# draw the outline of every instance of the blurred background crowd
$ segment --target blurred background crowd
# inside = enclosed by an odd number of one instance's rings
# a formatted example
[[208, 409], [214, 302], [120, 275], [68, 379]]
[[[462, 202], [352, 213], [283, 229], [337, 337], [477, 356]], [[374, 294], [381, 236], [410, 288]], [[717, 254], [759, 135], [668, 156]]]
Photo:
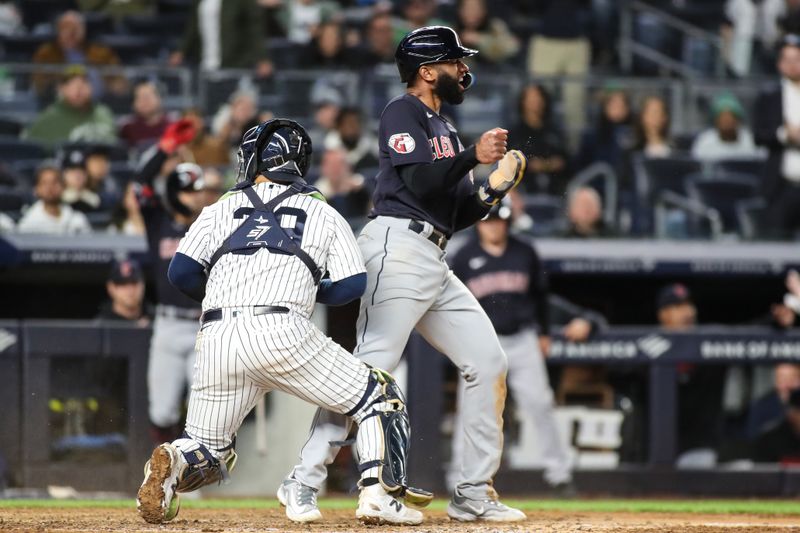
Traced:
[[[465, 146], [491, 126], [508, 128], [509, 144], [530, 156], [524, 182], [511, 200], [513, 232], [539, 238], [588, 239], [695, 239], [728, 242], [797, 239], [800, 228], [800, 36], [800, 0], [501, 0], [0, 0], [0, 233], [78, 235], [89, 241], [99, 235], [146, 235], [139, 162], [172, 122], [188, 117], [198, 133], [168, 157], [160, 172], [164, 177], [185, 161], [202, 166], [208, 203], [236, 182], [236, 151], [243, 132], [268, 117], [283, 116], [300, 121], [313, 137], [313, 164], [309, 179], [357, 231], [368, 216], [378, 161], [377, 123], [385, 103], [403, 91], [394, 63], [394, 49], [405, 32], [424, 25], [445, 24], [457, 29], [464, 45], [481, 51], [469, 65], [478, 80], [461, 106], [442, 109], [457, 126]], [[678, 369], [680, 452], [711, 448], [721, 457], [778, 461], [800, 449], [800, 366], [789, 363], [757, 370], [720, 366], [684, 365]], [[565, 338], [579, 343], [612, 324], [657, 324], [669, 331], [690, 331], [699, 321], [760, 324], [781, 332], [793, 329], [800, 306], [800, 282], [795, 274], [782, 272], [767, 294], [747, 297], [758, 304], [721, 309], [732, 287], [711, 283], [694, 298], [685, 284], [659, 279], [650, 299], [630, 291], [597, 287], [584, 278], [572, 283], [572, 296], [583, 294], [582, 308], [556, 294], [548, 295], [554, 324]], [[599, 365], [551, 370], [558, 403], [580, 402], [608, 409], [625, 405], [641, 419], [646, 396], [641, 372], [609, 371]], [[148, 324], [154, 313], [140, 265], [115, 265], [106, 287], [109, 298], [97, 316]], [[86, 308], [98, 302], [66, 302], [78, 311], [64, 318], [88, 318]], [[638, 442], [622, 457], [642, 459]], [[25, 312], [4, 307], [3, 315], [26, 319]], [[30, 315], [53, 317], [51, 313], [37, 309]]]

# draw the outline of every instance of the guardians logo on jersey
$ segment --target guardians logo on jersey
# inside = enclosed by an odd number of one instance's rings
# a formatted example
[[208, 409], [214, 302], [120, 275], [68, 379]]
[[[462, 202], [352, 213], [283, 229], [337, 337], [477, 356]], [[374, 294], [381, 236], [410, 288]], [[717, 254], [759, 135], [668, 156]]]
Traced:
[[398, 153], [403, 154], [407, 154], [413, 152], [415, 148], [415, 142], [412, 136], [408, 133], [399, 133], [391, 136], [388, 141], [388, 146]]

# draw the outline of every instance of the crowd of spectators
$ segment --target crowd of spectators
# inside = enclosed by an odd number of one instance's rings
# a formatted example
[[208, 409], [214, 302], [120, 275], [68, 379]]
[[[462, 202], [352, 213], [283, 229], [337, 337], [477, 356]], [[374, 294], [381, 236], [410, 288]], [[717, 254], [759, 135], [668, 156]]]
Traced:
[[[285, 114], [279, 105], [265, 105], [260, 89], [271, 84], [282, 70], [319, 70], [318, 78], [294, 95], [292, 85], [279, 88], [306, 105], [305, 124], [315, 145], [310, 179], [356, 230], [368, 215], [378, 161], [376, 118], [383, 104], [360, 100], [337, 86], [333, 72], [357, 73], [365, 84], [373, 72], [395, 75], [394, 48], [406, 31], [428, 24], [447, 24], [457, 29], [464, 45], [481, 51], [470, 65], [479, 81], [508, 75], [524, 81], [516, 92], [501, 95], [508, 124], [509, 144], [530, 156], [520, 191], [512, 197], [515, 230], [570, 239], [653, 236], [652, 212], [659, 186], [689, 196], [683, 181], [712, 178], [723, 184], [732, 176], [752, 184], [752, 195], [740, 200], [763, 198], [771, 205], [760, 237], [795, 238], [800, 226], [800, 36], [800, 9], [793, 0], [719, 0], [707, 28], [721, 33], [729, 88], [712, 95], [702, 108], [704, 127], [678, 132], [673, 118], [680, 113], [666, 91], [637, 91], [617, 82], [590, 88], [579, 77], [624, 74], [615, 44], [617, 3], [586, 0], [398, 0], [394, 2], [363, 0], [136, 0], [125, 2], [74, 1], [55, 12], [41, 14], [30, 8], [36, 1], [0, 1], [0, 60], [42, 68], [13, 81], [34, 97], [35, 107], [19, 111], [0, 89], [0, 146], [12, 147], [0, 164], [0, 196], [18, 197], [22, 204], [0, 213], [0, 232], [67, 234], [108, 233], [145, 236], [136, 177], [138, 160], [178, 118], [190, 119], [196, 134], [167, 159], [162, 175], [183, 161], [201, 165], [216, 194], [234, 182], [237, 149], [243, 133], [262, 120]], [[787, 442], [800, 441], [800, 370], [793, 364], [775, 368], [775, 391], [754, 403], [746, 432], [760, 459], [779, 460]], [[681, 368], [682, 435], [719, 436], [706, 430], [720, 419], [725, 369]], [[238, 68], [242, 80], [218, 99], [220, 105], [205, 108], [193, 85], [191, 105], [168, 102], [170, 90], [158, 75], [132, 75], [114, 68], [146, 65], [190, 69], [193, 74]], [[100, 314], [146, 322], [153, 312], [143, 303], [143, 277], [136, 263], [116, 264], [106, 287], [111, 299]], [[698, 312], [684, 285], [669, 285], [658, 295], [658, 323], [667, 330], [686, 330], [696, 326]], [[616, 211], [607, 217], [607, 188], [591, 180], [574, 181], [598, 166], [614, 175]], [[758, 75], [769, 85], [751, 105], [736, 95], [736, 78]], [[794, 310], [774, 306], [765, 322], [781, 330], [795, 326]], [[696, 164], [683, 174], [666, 165], [672, 185], [661, 183], [655, 161]], [[594, 328], [587, 320], [569, 323], [565, 336], [585, 339]], [[473, 119], [452, 108], [445, 110], [459, 126], [465, 145], [472, 141], [460, 123]], [[15, 145], [39, 148], [43, 157], [14, 156]], [[719, 443], [682, 441], [681, 451]], [[390, 87], [387, 98], [403, 92], [399, 82]], [[564, 83], [552, 83], [552, 76], [566, 76]], [[545, 214], [542, 205], [557, 206]], [[708, 237], [704, 229], [691, 236]]]

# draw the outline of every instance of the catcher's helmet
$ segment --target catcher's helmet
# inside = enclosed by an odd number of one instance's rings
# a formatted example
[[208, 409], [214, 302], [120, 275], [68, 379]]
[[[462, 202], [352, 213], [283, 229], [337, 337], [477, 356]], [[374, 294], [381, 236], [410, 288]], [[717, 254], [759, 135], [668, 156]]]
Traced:
[[191, 210], [180, 201], [178, 197], [178, 192], [197, 192], [202, 191], [205, 187], [202, 168], [198, 164], [185, 162], [178, 164], [176, 168], [169, 174], [166, 180], [166, 198], [169, 205], [174, 211], [187, 216], [192, 216]]
[[[396, 49], [395, 58], [401, 81], [406, 82], [413, 80], [418, 68], [423, 65], [454, 59], [459, 59], [476, 55], [479, 51], [463, 47], [456, 32], [451, 28], [444, 26], [427, 26], [412, 31], [404, 36]], [[465, 76], [463, 84], [467, 89], [471, 84], [474, 78], [468, 72]]]
[[305, 176], [309, 168], [312, 145], [309, 135], [299, 123], [286, 119], [272, 119], [250, 129], [243, 135], [242, 142], [238, 153], [239, 163], [238, 181], [246, 181], [253, 182], [258, 175], [262, 174], [276, 182], [289, 183]]

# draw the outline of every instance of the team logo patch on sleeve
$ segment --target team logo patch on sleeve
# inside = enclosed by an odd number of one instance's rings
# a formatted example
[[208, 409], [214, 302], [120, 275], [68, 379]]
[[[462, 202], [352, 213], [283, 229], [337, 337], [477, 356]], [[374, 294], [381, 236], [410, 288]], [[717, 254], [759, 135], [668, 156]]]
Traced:
[[391, 136], [388, 141], [389, 147], [398, 153], [405, 154], [413, 152], [415, 148], [415, 142], [412, 136], [408, 133], [399, 133]]

